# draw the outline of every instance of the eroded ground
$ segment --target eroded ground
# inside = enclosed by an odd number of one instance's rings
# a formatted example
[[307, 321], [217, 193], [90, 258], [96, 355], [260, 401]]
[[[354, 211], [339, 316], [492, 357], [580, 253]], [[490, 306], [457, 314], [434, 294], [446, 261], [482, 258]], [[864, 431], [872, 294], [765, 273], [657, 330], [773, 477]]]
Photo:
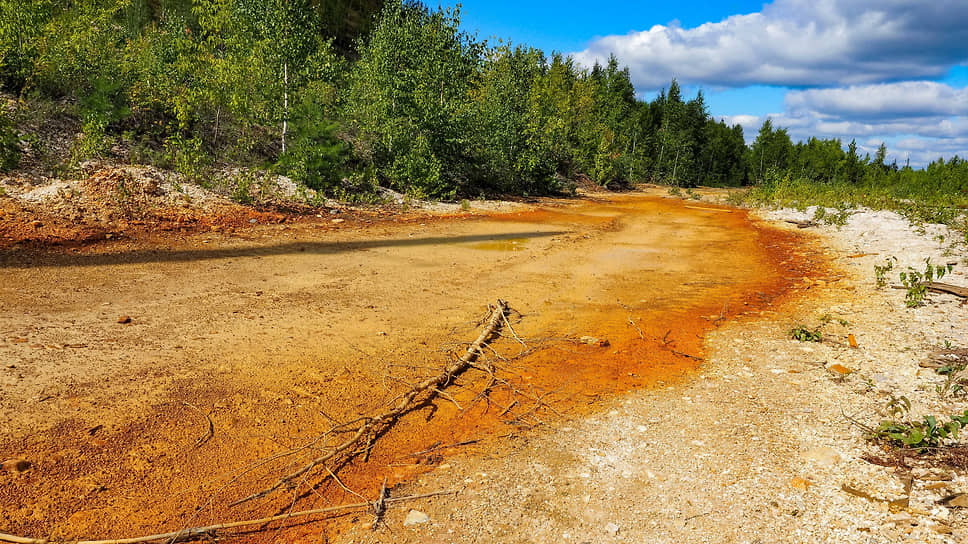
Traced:
[[[344, 467], [339, 476], [346, 486], [371, 498], [386, 476], [391, 487], [433, 467], [458, 450], [485, 454], [503, 441], [539, 433], [564, 415], [596, 412], [614, 393], [672, 383], [698, 366], [705, 332], [739, 315], [757, 314], [825, 274], [819, 255], [803, 239], [752, 223], [745, 212], [636, 195], [557, 202], [503, 215], [440, 218], [419, 216], [365, 224], [351, 220], [334, 226], [328, 219], [256, 227], [232, 233], [197, 233], [142, 242], [125, 241], [57, 251], [13, 250], [0, 255], [0, 417], [4, 422], [0, 444], [3, 458], [24, 457], [33, 465], [26, 473], [0, 480], [0, 528], [8, 532], [61, 539], [121, 537], [279, 513], [294, 505], [299, 509], [360, 501], [323, 474], [302, 482], [297, 490], [232, 508], [225, 505], [263, 487], [291, 467], [288, 460], [243, 473], [252, 462], [311, 440], [336, 422], [376, 412], [418, 378], [436, 373], [454, 350], [477, 336], [477, 323], [488, 303], [503, 297], [515, 308], [514, 329], [535, 352], [509, 364], [521, 398], [496, 397], [493, 404], [472, 401], [485, 379], [469, 372], [435, 405], [407, 417], [377, 442], [367, 462]], [[295, 525], [284, 532], [287, 539], [312, 539], [343, 526], [325, 522]], [[409, 455], [432, 446], [498, 436], [502, 437], [415, 458]], [[518, 353], [514, 339], [504, 338], [500, 353]], [[592, 345], [578, 341], [582, 335], [609, 340]], [[215, 434], [198, 446], [207, 433], [207, 413]]]

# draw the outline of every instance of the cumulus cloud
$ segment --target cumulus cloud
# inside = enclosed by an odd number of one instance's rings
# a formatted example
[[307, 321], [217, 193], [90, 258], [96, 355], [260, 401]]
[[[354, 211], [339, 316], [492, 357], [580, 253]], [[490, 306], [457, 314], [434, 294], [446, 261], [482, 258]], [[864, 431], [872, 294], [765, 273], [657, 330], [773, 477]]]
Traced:
[[785, 97], [785, 105], [789, 111], [801, 113], [814, 113], [820, 115], [844, 117], [856, 120], [872, 120], [958, 116], [968, 114], [968, 89], [957, 89], [945, 84], [927, 81], [908, 81], [896, 83], [858, 86], [829, 89], [815, 89], [788, 92]]
[[611, 52], [630, 67], [634, 83], [641, 89], [655, 89], [667, 84], [673, 76], [683, 83], [725, 87], [738, 87], [755, 84], [801, 87], [861, 84], [909, 79], [938, 78], [953, 66], [968, 61], [968, 2], [961, 0], [777, 0], [758, 13], [732, 16], [722, 21], [707, 23], [694, 28], [683, 28], [677, 25], [657, 25], [647, 30], [598, 38], [574, 57], [585, 65], [604, 60]]

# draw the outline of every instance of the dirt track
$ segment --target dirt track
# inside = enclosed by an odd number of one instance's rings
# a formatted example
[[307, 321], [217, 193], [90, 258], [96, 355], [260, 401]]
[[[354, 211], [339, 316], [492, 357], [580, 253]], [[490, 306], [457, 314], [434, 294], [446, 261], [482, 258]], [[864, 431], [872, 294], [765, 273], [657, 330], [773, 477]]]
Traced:
[[[472, 340], [486, 303], [503, 297], [521, 314], [515, 330], [524, 338], [543, 340], [544, 349], [514, 363], [523, 388], [546, 397], [555, 411], [577, 413], [592, 410], [611, 393], [668, 383], [693, 369], [701, 352], [703, 333], [728, 318], [761, 310], [823, 272], [812, 251], [793, 235], [757, 226], [743, 212], [631, 194], [606, 200], [551, 202], [533, 210], [487, 217], [417, 218], [366, 225], [345, 222], [334, 232], [329, 221], [260, 227], [234, 234], [200, 234], [146, 245], [128, 242], [60, 253], [1, 254], [0, 315], [0, 416], [5, 421], [0, 438], [2, 458], [22, 456], [34, 464], [25, 474], [0, 480], [0, 527], [8, 532], [58, 538], [127, 536], [285, 511], [294, 495], [231, 509], [224, 505], [259, 488], [272, 473], [255, 471], [228, 485], [222, 477], [256, 459], [309, 440], [332, 423], [376, 411], [418, 377], [434, 373], [456, 343]], [[441, 461], [438, 456], [417, 464], [406, 455], [434, 444], [529, 432], [535, 424], [556, 419], [550, 409], [527, 414], [524, 404], [500, 418], [481, 403], [460, 418], [453, 403], [445, 402], [407, 418], [380, 440], [368, 464], [345, 467], [343, 482], [370, 497], [385, 475], [393, 485]], [[300, 509], [360, 500], [328, 481], [299, 501]], [[477, 383], [469, 376], [459, 384], [455, 401], [467, 403]], [[215, 432], [210, 441], [193, 447], [208, 425], [196, 408], [212, 416]], [[290, 529], [289, 538], [318, 534], [324, 525], [310, 524]], [[585, 345], [571, 340], [586, 335], [608, 340], [609, 346]], [[629, 323], [630, 315], [647, 342]]]

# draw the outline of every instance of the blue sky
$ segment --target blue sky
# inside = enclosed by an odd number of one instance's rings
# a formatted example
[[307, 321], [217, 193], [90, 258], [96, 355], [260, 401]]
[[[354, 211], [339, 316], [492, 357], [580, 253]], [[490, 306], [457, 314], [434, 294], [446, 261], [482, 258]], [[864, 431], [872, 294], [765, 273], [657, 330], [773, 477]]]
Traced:
[[586, 65], [614, 53], [629, 68], [640, 97], [650, 98], [674, 76], [690, 94], [702, 88], [712, 115], [743, 125], [749, 140], [766, 117], [772, 118], [776, 125], [787, 127], [795, 140], [813, 135], [857, 141], [862, 149], [873, 151], [883, 140], [898, 161], [921, 165], [942, 156], [968, 156], [968, 0], [800, 0], [748, 1], [696, 0], [686, 3], [597, 1], [591, 7], [586, 3], [538, 1], [469, 0], [462, 3], [463, 26], [483, 38], [500, 37], [546, 50], [567, 52]]

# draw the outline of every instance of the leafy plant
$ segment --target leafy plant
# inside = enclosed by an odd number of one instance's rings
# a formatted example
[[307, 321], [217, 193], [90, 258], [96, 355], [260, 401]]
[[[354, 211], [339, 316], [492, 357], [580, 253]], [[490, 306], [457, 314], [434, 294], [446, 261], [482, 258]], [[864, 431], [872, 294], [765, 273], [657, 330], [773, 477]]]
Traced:
[[894, 267], [897, 262], [897, 258], [893, 256], [889, 256], [883, 265], [874, 265], [875, 279], [877, 288], [884, 288], [888, 283], [888, 278], [887, 274], [894, 269]]
[[21, 151], [18, 134], [13, 123], [8, 117], [8, 115], [2, 106], [0, 106], [0, 172], [5, 172], [13, 170], [19, 166], [21, 155]]
[[250, 170], [244, 169], [236, 177], [232, 186], [230, 198], [235, 201], [241, 204], [250, 204], [254, 201], [251, 192], [252, 187], [255, 181], [255, 173]]
[[909, 414], [911, 407], [911, 401], [904, 396], [896, 397], [892, 395], [885, 407], [890, 419], [882, 420], [876, 428], [871, 430], [874, 438], [884, 439], [896, 445], [916, 449], [921, 452], [927, 449], [942, 446], [948, 442], [957, 439], [960, 430], [968, 425], [968, 409], [962, 414], [951, 415], [947, 422], [940, 422], [938, 418], [932, 415], [924, 416], [921, 421], [904, 421], [904, 417]]
[[963, 375], [966, 365], [962, 363], [960, 364], [951, 364], [940, 367], [935, 370], [937, 374], [945, 376], [945, 379], [942, 383], [935, 386], [935, 390], [940, 400], [943, 401], [951, 396], [956, 396], [965, 392]]
[[790, 335], [792, 339], [802, 342], [821, 342], [823, 335], [821, 331], [821, 326], [811, 329], [803, 325], [799, 325], [790, 330]]
[[919, 272], [912, 267], [908, 267], [908, 271], [900, 273], [899, 278], [903, 285], [907, 290], [905, 301], [907, 307], [912, 308], [917, 307], [922, 305], [927, 293], [927, 286], [936, 279], [940, 279], [947, 273], [951, 272], [953, 264], [941, 265], [932, 265], [929, 258], [925, 260], [925, 268], [923, 272]]
[[835, 212], [830, 212], [823, 206], [817, 206], [814, 215], [814, 220], [829, 225], [833, 225], [839, 227], [846, 225], [847, 221], [852, 214], [855, 213], [847, 203], [841, 202], [836, 205]]

